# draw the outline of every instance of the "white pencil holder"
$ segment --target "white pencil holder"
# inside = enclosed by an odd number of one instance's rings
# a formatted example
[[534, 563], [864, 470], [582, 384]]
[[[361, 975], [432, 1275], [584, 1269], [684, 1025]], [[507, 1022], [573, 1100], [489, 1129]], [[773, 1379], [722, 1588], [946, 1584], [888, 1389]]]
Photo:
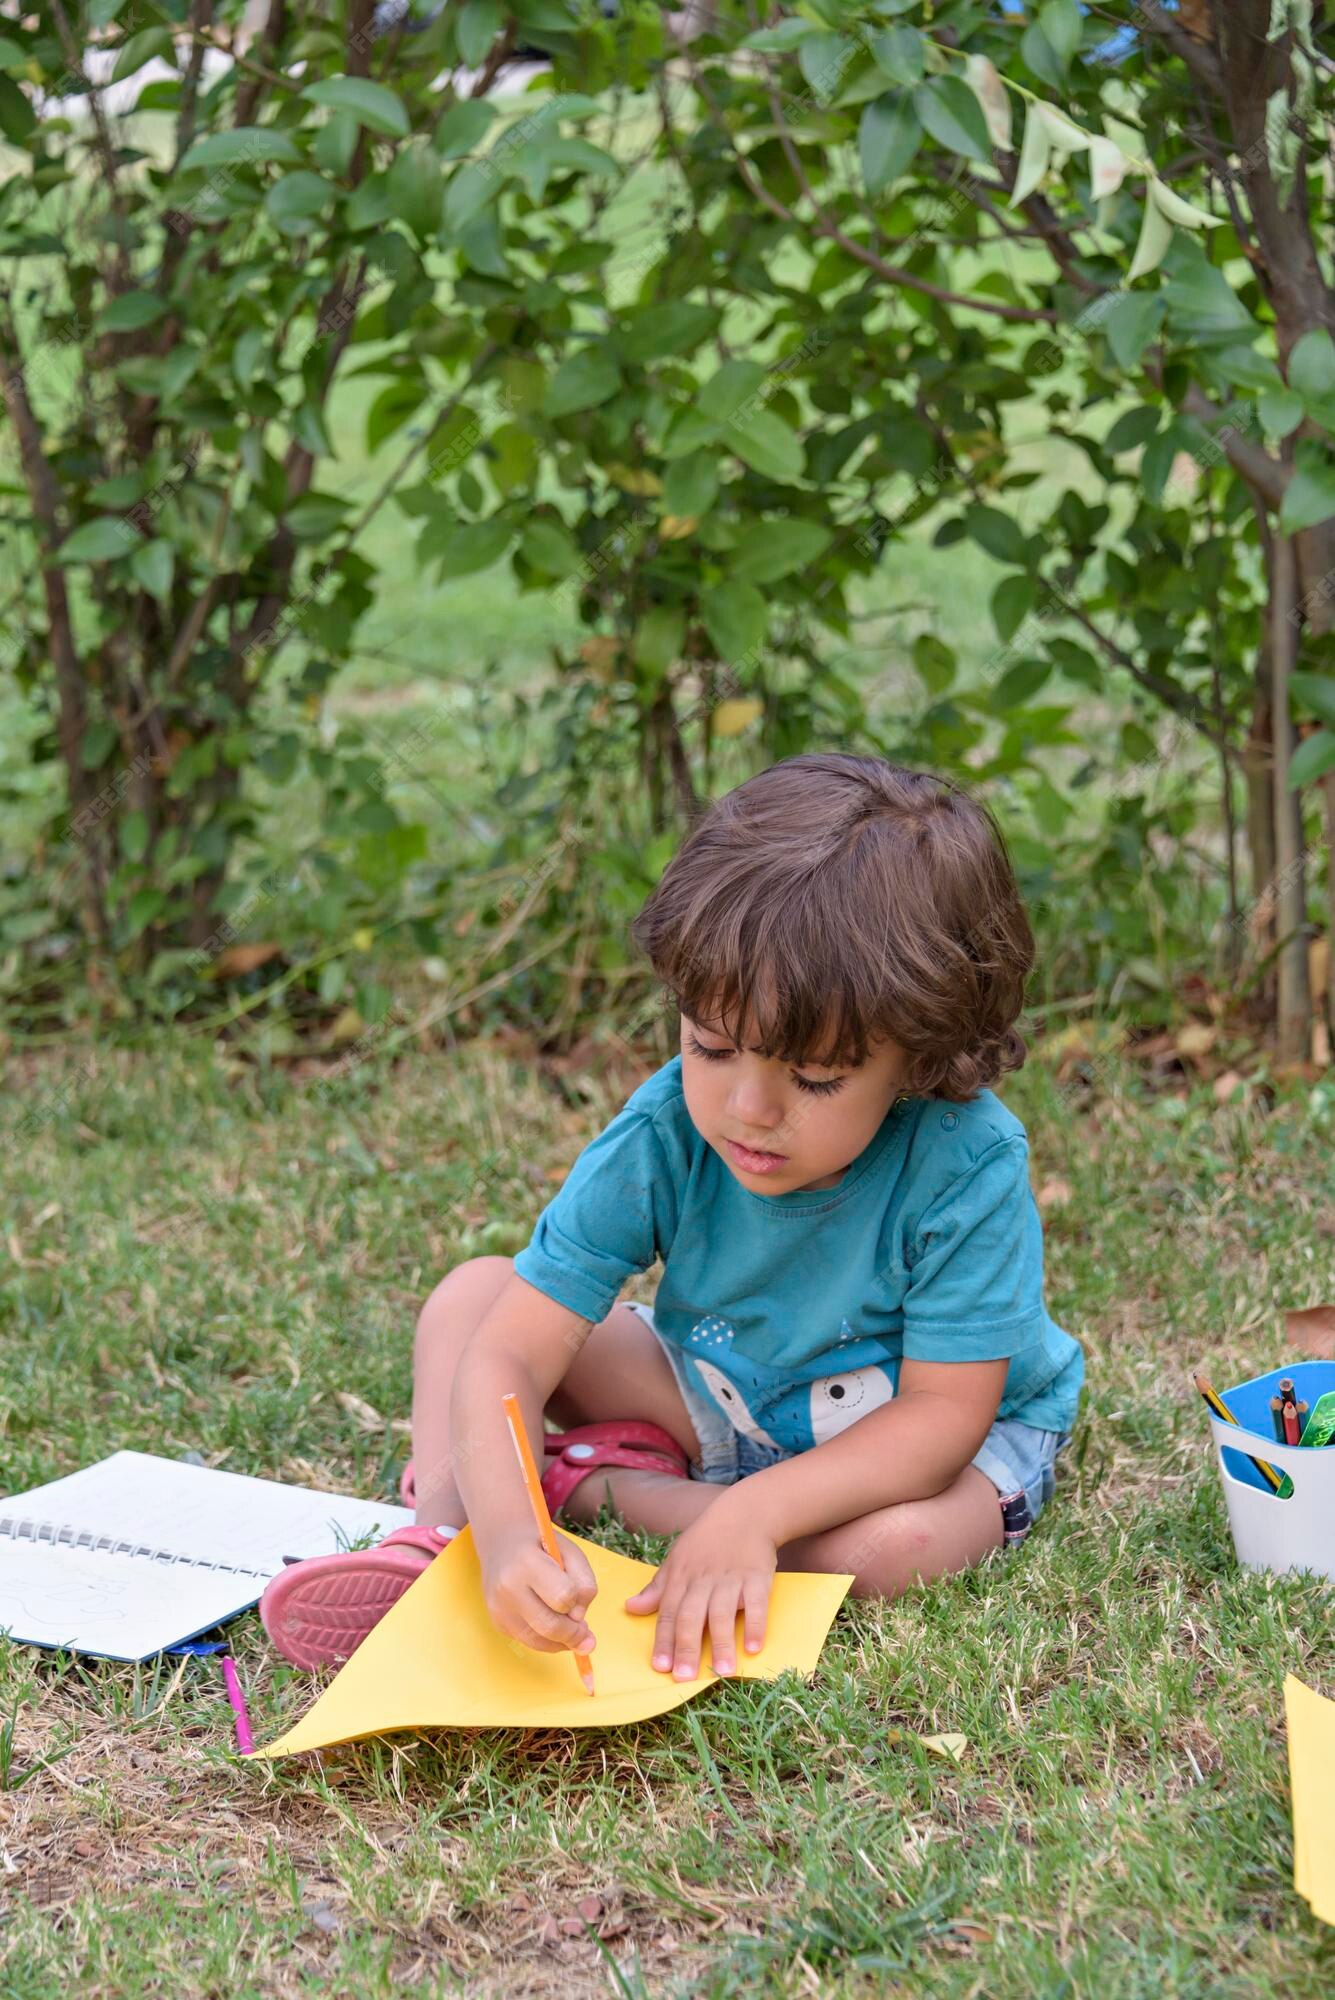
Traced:
[[[1249, 1569], [1269, 1572], [1310, 1571], [1335, 1580], [1335, 1444], [1322, 1448], [1289, 1446], [1275, 1441], [1269, 1403], [1283, 1378], [1292, 1378], [1297, 1396], [1313, 1408], [1321, 1395], [1335, 1389], [1335, 1362], [1315, 1361], [1281, 1367], [1221, 1393], [1239, 1422], [1234, 1427], [1209, 1412], [1233, 1541], [1240, 1564]], [[1293, 1493], [1281, 1498], [1250, 1461], [1261, 1458], [1292, 1481]]]

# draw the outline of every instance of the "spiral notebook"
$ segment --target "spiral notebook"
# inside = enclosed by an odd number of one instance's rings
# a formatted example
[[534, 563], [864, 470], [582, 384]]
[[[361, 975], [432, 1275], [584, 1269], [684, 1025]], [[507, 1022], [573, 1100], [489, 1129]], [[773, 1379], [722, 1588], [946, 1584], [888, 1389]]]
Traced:
[[287, 1558], [324, 1554], [381, 1537], [414, 1519], [410, 1509], [122, 1450], [95, 1465], [0, 1502], [0, 1634], [18, 1642], [130, 1661], [141, 1660], [211, 1629], [254, 1604]]

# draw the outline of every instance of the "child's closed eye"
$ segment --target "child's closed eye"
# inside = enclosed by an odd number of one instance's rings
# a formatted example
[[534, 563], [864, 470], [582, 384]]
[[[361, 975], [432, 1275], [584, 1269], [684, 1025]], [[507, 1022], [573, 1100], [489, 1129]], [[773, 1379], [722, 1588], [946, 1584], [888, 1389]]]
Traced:
[[[842, 1088], [846, 1079], [818, 1080], [808, 1079], [793, 1071], [793, 1077], [799, 1088], [813, 1094], [830, 1095]], [[712, 1062], [729, 1059], [734, 1051], [724, 1048], [712, 1048], [702, 1044], [693, 1035], [688, 1035], [688, 1045], [692, 1053]]]

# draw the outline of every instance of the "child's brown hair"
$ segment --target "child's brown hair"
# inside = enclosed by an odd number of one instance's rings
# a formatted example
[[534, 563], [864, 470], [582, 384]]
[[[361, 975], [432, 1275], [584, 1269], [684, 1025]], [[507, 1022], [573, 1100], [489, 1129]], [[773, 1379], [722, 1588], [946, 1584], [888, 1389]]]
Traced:
[[951, 779], [898, 766], [875, 756], [810, 752], [781, 761], [741, 784], [702, 812], [630, 928], [677, 1008], [697, 1023], [719, 1025], [736, 1042], [753, 1022], [762, 1052], [792, 1062], [857, 1067], [875, 1039], [888, 1038], [908, 1052], [903, 1092], [964, 1102], [1025, 1060], [1027, 1046], [1015, 1027], [1035, 946], [1001, 830], [990, 810]]

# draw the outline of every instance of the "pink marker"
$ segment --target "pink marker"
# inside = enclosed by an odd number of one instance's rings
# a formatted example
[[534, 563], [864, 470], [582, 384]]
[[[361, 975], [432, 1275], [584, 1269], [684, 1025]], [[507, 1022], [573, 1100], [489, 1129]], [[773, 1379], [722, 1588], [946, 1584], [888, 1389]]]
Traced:
[[225, 1654], [221, 1660], [229, 1701], [234, 1712], [236, 1733], [239, 1750], [244, 1754], [252, 1751], [254, 1746], [246, 1704], [233, 1659]]

